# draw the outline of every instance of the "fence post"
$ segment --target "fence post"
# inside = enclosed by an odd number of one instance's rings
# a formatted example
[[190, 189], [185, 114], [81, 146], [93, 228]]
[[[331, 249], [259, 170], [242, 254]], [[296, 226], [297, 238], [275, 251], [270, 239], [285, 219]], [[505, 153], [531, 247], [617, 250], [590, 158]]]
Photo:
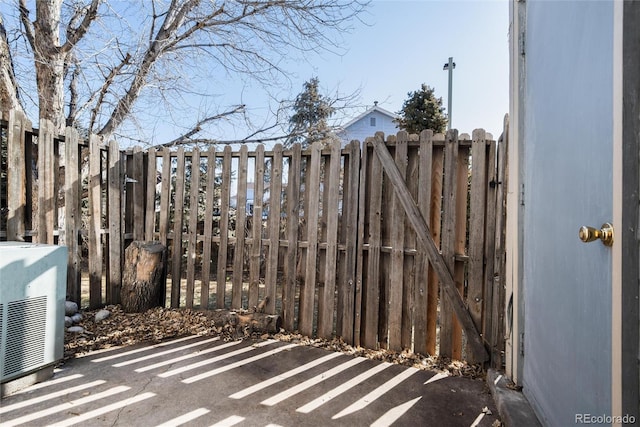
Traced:
[[79, 174], [79, 155], [78, 140], [79, 138], [77, 130], [71, 127], [67, 127], [65, 131], [65, 243], [68, 248], [67, 293], [67, 297], [80, 304], [81, 300], [81, 268], [80, 264], [81, 258], [80, 248], [78, 241], [82, 220], [80, 189], [81, 185]]
[[98, 308], [102, 303], [102, 274], [103, 252], [101, 237], [101, 228], [102, 224], [101, 209], [102, 202], [101, 187], [101, 159], [100, 138], [96, 135], [90, 135], [89, 181], [89, 213], [89, 245], [88, 250], [89, 258], [88, 262], [90, 285], [90, 309]]
[[8, 210], [7, 227], [7, 241], [16, 240], [23, 241], [25, 232], [26, 194], [26, 179], [27, 171], [31, 171], [31, 165], [25, 162], [25, 152], [26, 142], [25, 133], [31, 129], [31, 124], [23, 113], [12, 108], [9, 112], [7, 134], [7, 206]]
[[53, 123], [47, 120], [41, 120], [38, 138], [38, 189], [37, 240], [39, 243], [54, 244], [53, 230], [55, 219], [54, 213], [56, 208], [56, 203], [54, 179], [54, 145], [54, 137], [55, 129]]
[[117, 141], [111, 141], [108, 146], [108, 223], [109, 233], [108, 237], [109, 269], [109, 279], [107, 293], [107, 302], [113, 304], [118, 304], [120, 301], [120, 291], [122, 283], [122, 262], [123, 258], [122, 241], [122, 193], [124, 182], [122, 178], [121, 155]]

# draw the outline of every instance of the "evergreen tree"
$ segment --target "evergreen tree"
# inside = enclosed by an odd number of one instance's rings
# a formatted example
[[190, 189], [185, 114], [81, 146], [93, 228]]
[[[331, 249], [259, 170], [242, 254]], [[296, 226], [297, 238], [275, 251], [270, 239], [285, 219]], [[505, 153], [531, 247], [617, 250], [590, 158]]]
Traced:
[[397, 113], [400, 117], [397, 121], [401, 129], [405, 130], [410, 133], [418, 134], [423, 130], [430, 129], [437, 133], [444, 132], [447, 124], [447, 117], [442, 106], [442, 98], [435, 98], [434, 89], [423, 83], [420, 91], [408, 92], [408, 96], [403, 105], [402, 110]]
[[324, 145], [336, 138], [331, 129], [327, 121], [333, 114], [335, 110], [329, 97], [324, 96], [320, 94], [318, 89], [319, 79], [315, 77], [304, 83], [303, 90], [296, 98], [293, 104], [293, 108], [294, 114], [289, 118], [290, 129], [289, 127], [290, 136], [284, 145], [289, 147], [295, 143], [302, 143], [304, 148], [312, 144], [316, 141], [323, 141]]

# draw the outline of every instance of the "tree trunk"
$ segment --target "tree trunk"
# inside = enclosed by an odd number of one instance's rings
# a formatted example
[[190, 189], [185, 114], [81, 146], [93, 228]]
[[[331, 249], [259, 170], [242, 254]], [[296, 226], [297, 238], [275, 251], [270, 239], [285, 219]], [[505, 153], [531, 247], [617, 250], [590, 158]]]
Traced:
[[3, 113], [7, 113], [13, 109], [18, 109], [22, 112], [24, 112], [18, 97], [18, 88], [14, 72], [13, 62], [10, 51], [6, 31], [0, 15], [0, 109]]
[[34, 44], [34, 54], [39, 103], [39, 118], [52, 121], [57, 132], [62, 133], [65, 125], [64, 114], [64, 66], [67, 52], [61, 48], [60, 43], [59, 29], [61, 17], [61, 0], [53, 0], [36, 2], [36, 20], [34, 24], [35, 31]]
[[143, 312], [153, 307], [164, 306], [166, 294], [166, 276], [165, 272], [166, 248], [158, 242], [151, 242], [133, 241], [125, 252], [125, 264], [121, 294], [121, 304], [124, 312]]

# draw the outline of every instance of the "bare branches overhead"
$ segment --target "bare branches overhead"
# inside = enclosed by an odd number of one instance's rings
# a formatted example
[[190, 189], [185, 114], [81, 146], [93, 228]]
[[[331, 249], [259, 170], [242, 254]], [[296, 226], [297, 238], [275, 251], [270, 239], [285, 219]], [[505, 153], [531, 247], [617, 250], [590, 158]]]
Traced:
[[[88, 131], [108, 136], [112, 135], [127, 122], [135, 121], [139, 112], [150, 113], [143, 105], [141, 98], [158, 112], [193, 105], [195, 97], [200, 97], [209, 111], [200, 112], [202, 117], [213, 118], [219, 115], [210, 112], [235, 108], [213, 105], [212, 97], [225, 92], [225, 80], [240, 73], [264, 85], [276, 85], [288, 79], [286, 63], [292, 56], [325, 50], [340, 51], [340, 34], [349, 29], [369, 0], [266, 0], [256, 1], [152, 0], [124, 2], [107, 0], [41, 1], [19, 0], [12, 15], [12, 28], [7, 27], [9, 48], [19, 53], [25, 83], [18, 81], [13, 87], [22, 91], [32, 90], [34, 80], [38, 95], [37, 108], [40, 117], [51, 120], [60, 127], [68, 120], [87, 127]], [[199, 82], [220, 87], [215, 93], [201, 92]], [[65, 68], [70, 64], [78, 68], [70, 74]], [[7, 64], [5, 60], [0, 65], [0, 71], [6, 72]], [[196, 122], [191, 126], [195, 130], [206, 123]]]

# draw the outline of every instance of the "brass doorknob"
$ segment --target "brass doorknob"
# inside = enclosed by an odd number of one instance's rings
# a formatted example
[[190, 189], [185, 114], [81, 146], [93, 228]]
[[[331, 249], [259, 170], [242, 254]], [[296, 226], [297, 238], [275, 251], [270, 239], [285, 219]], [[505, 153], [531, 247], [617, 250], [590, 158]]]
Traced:
[[587, 226], [582, 226], [579, 230], [579, 237], [582, 241], [586, 243], [591, 242], [595, 240], [600, 239], [604, 245], [608, 246], [612, 246], [614, 238], [614, 233], [613, 226], [609, 223], [604, 223], [599, 230], [595, 228]]

